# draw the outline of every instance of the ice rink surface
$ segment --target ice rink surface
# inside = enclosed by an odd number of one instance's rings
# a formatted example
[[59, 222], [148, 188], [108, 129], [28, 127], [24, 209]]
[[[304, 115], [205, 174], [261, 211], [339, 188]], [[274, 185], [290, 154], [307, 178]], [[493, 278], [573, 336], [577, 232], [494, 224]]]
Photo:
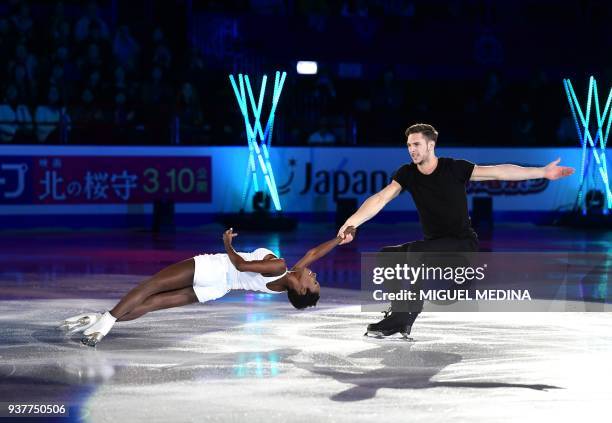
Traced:
[[295, 312], [287, 302], [261, 294], [232, 294], [221, 301], [155, 312], [135, 321], [119, 323], [95, 349], [80, 345], [78, 336], [66, 337], [55, 328], [60, 319], [82, 311], [107, 309], [114, 301], [93, 299], [6, 301], [1, 303], [0, 394], [4, 402], [49, 402], [71, 404], [71, 421], [116, 422], [200, 422], [204, 421], [257, 422], [454, 421], [489, 422], [598, 420], [608, 412], [612, 389], [608, 381], [612, 370], [612, 313], [424, 313], [418, 318], [409, 341], [398, 338], [380, 340], [363, 337], [365, 325], [382, 317], [376, 313], [362, 313], [354, 290], [325, 289], [321, 305], [305, 312]]
[[[413, 326], [412, 340], [364, 338], [366, 324], [380, 320], [381, 313], [361, 313], [358, 289], [360, 253], [421, 237], [417, 224], [379, 225], [374, 223], [360, 232], [354, 243], [338, 248], [314, 267], [324, 287], [317, 308], [296, 312], [283, 296], [237, 292], [214, 302], [155, 312], [135, 321], [118, 323], [95, 349], [81, 345], [78, 336], [65, 337], [56, 327], [63, 318], [86, 311], [106, 311], [138, 281], [172, 263], [202, 252], [218, 252], [222, 247], [219, 224], [157, 236], [147, 232], [101, 231], [2, 232], [0, 247], [0, 406], [11, 402], [69, 404], [71, 416], [53, 420], [59, 422], [308, 422], [569, 422], [606, 421], [612, 396], [612, 313], [573, 312], [509, 313], [423, 313]], [[610, 233], [521, 225], [497, 226], [493, 239], [481, 241], [481, 247], [489, 251], [611, 251]], [[335, 226], [301, 225], [297, 232], [282, 234], [241, 234], [234, 244], [244, 252], [263, 246], [279, 251], [291, 265], [309, 248], [335, 235]], [[612, 292], [605, 283], [603, 295], [609, 306]], [[563, 307], [559, 309], [586, 310], [585, 306]], [[15, 422], [52, 420], [19, 418]], [[604, 309], [601, 303], [591, 305], [594, 310]]]

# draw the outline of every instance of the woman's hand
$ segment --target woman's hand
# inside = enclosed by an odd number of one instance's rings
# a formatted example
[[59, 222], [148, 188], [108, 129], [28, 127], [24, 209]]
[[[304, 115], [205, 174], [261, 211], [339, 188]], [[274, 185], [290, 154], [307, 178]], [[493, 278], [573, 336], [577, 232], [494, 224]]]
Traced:
[[232, 239], [238, 235], [237, 233], [233, 233], [233, 228], [230, 228], [223, 233], [224, 246], [228, 256], [232, 264], [237, 270], [241, 271], [241, 266], [245, 261], [234, 249], [232, 245]]
[[353, 240], [355, 236], [356, 232], [356, 228], [353, 226], [349, 226], [345, 228], [343, 232], [343, 240], [346, 240], [346, 242], [349, 242]]
[[223, 240], [225, 245], [231, 245], [232, 243], [232, 239], [238, 235], [238, 233], [233, 233], [233, 228], [230, 228], [223, 233]]
[[[339, 245], [343, 245], [344, 244], [349, 243], [353, 240], [356, 229], [355, 227], [345, 222], [345, 223], [339, 230], [337, 236], [342, 238], [342, 240]], [[349, 228], [352, 228], [352, 234], [349, 230]]]

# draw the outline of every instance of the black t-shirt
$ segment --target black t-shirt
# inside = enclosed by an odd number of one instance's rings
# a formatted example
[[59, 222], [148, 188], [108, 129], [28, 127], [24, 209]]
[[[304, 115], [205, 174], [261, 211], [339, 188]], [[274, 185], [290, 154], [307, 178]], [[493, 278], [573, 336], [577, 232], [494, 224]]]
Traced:
[[393, 179], [401, 185], [402, 189], [410, 192], [417, 208], [425, 240], [446, 237], [468, 238], [466, 237], [477, 237], [472, 228], [468, 213], [466, 187], [475, 165], [468, 161], [449, 158], [438, 158], [438, 164], [434, 171], [429, 175], [422, 174], [414, 163], [402, 165], [393, 175]]

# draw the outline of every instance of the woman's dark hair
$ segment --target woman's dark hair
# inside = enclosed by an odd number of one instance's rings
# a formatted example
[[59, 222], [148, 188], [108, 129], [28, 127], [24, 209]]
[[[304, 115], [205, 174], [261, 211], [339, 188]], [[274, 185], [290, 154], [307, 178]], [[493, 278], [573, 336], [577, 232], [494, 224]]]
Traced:
[[303, 295], [298, 294], [296, 290], [289, 289], [287, 293], [289, 301], [295, 308], [300, 310], [309, 307], [315, 306], [321, 296], [317, 293], [313, 293], [309, 292]]

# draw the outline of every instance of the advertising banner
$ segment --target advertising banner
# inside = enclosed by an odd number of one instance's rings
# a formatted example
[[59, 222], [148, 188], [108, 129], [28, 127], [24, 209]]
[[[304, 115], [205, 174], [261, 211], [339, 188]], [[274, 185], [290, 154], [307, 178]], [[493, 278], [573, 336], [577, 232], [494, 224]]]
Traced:
[[[247, 147], [113, 147], [71, 146], [0, 146], [0, 214], [94, 214], [151, 213], [151, 203], [158, 199], [172, 199], [176, 204], [176, 213], [236, 213], [243, 207], [248, 211], [252, 208], [253, 189], [243, 201], [245, 181], [250, 179]], [[298, 147], [273, 147], [269, 153], [283, 212], [315, 213], [336, 211], [336, 199], [355, 198], [360, 203], [387, 185], [398, 168], [411, 160], [405, 148]], [[539, 179], [524, 181], [488, 181], [470, 182], [466, 187], [467, 195], [492, 197], [494, 211], [548, 211], [571, 207], [578, 193], [579, 179], [577, 175], [557, 181]], [[508, 163], [526, 166], [542, 166], [560, 157], [562, 165], [580, 168], [581, 152], [580, 148], [516, 148], [437, 148], [437, 156], [468, 160], [480, 165]], [[414, 211], [415, 207], [409, 194], [404, 193], [386, 206], [385, 211]], [[266, 184], [260, 173], [259, 189], [266, 189]]]
[[210, 203], [212, 198], [211, 173], [211, 157], [207, 156], [183, 158], [169, 157], [108, 157], [41, 155], [39, 156], [5, 156], [1, 158], [0, 169], [4, 174], [2, 180], [2, 204], [29, 204], [33, 205], [143, 203], [147, 203], [159, 199], [170, 198], [177, 202], [195, 202]]

